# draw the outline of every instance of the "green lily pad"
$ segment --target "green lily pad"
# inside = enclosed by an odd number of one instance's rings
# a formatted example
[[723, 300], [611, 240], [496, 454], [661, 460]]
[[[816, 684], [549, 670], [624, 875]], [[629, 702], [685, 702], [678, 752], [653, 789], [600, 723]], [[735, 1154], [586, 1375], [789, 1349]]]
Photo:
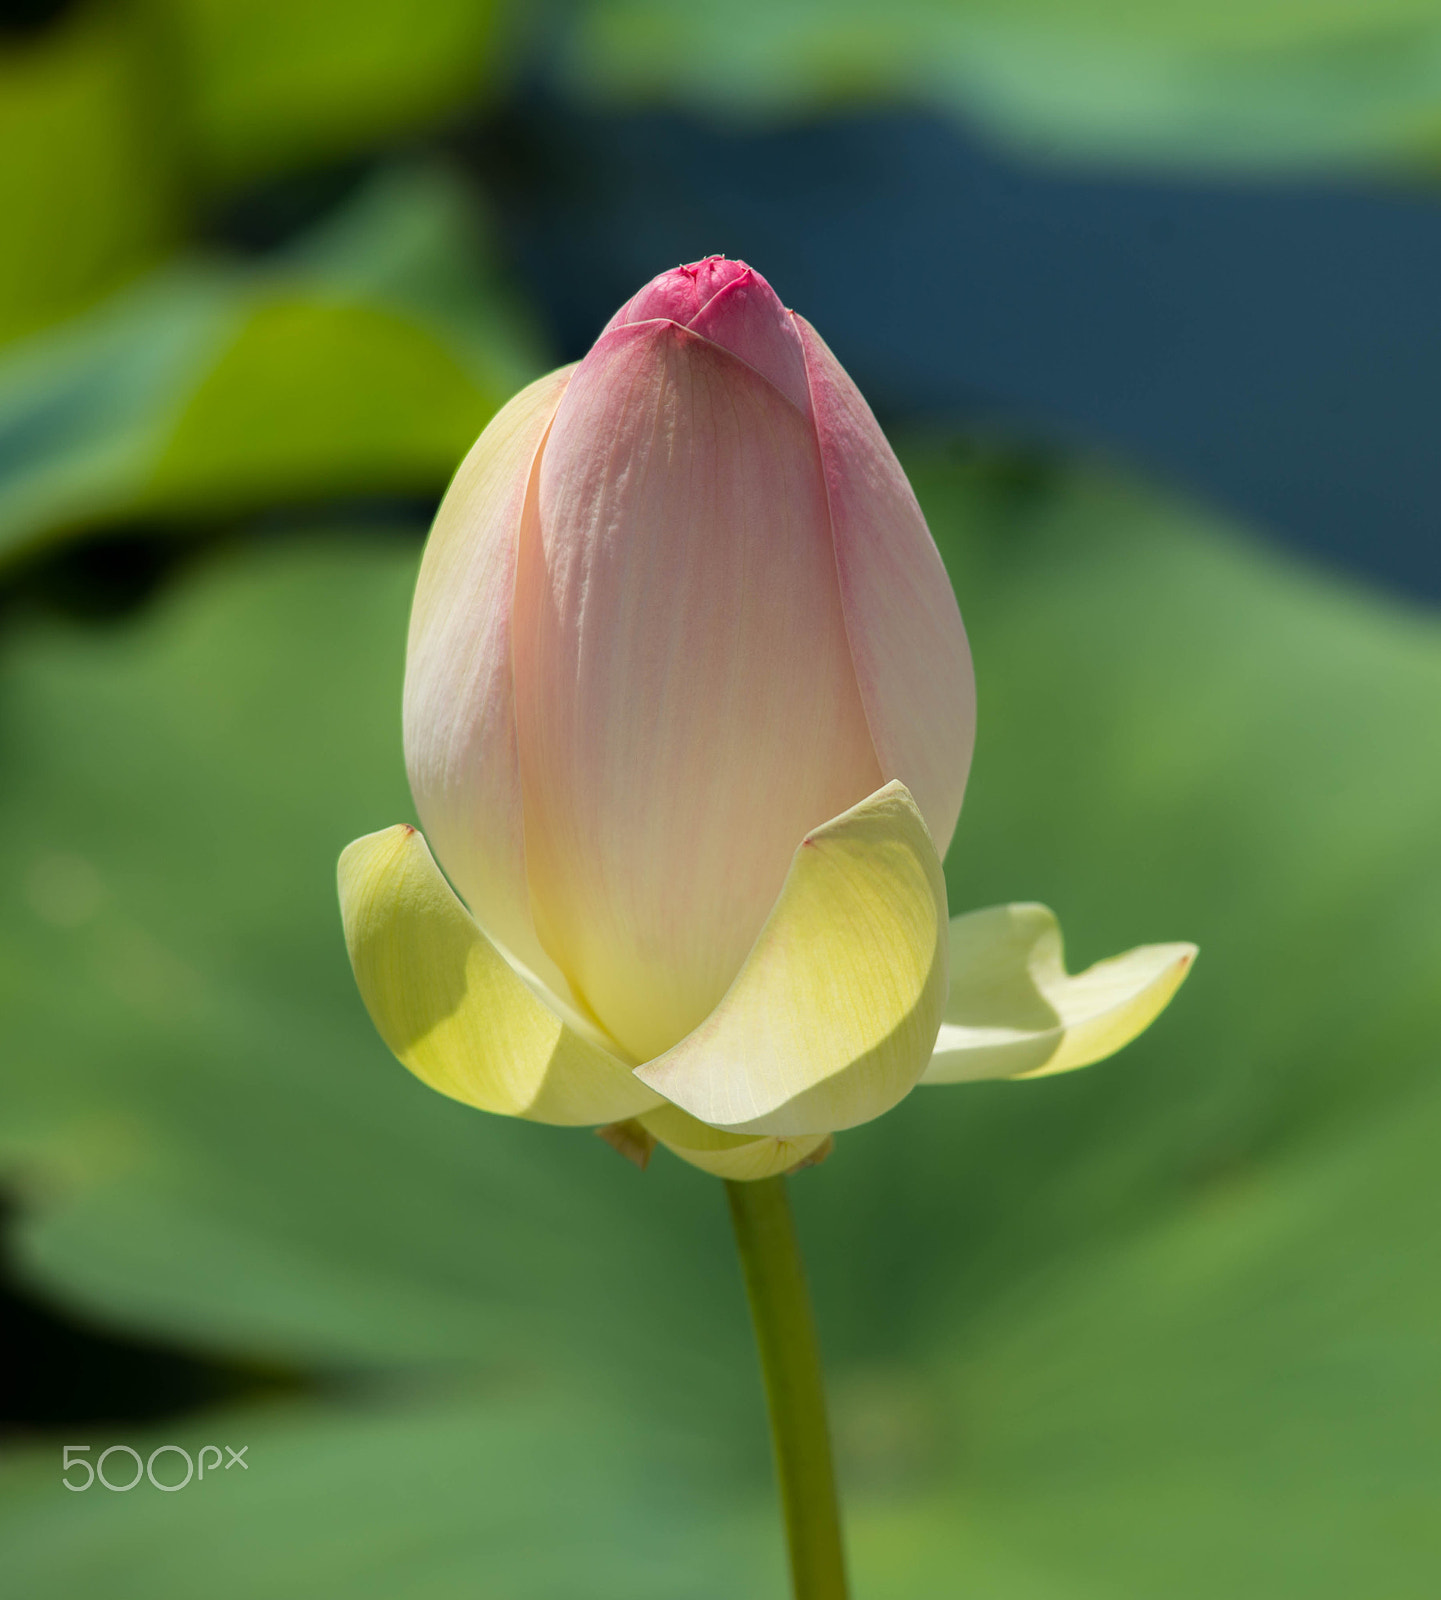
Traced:
[[490, 95], [505, 69], [514, 27], [504, 0], [413, 0], [402, 9], [379, 0], [158, 0], [142, 8], [90, 4], [64, 8], [63, 17], [29, 35], [0, 37], [0, 214], [6, 218], [5, 249], [0, 254], [0, 343], [72, 313], [174, 250], [188, 231], [197, 199], [271, 173], [376, 151], [413, 130], [427, 127]]
[[1182, 6], [1161, 0], [906, 1], [881, 9], [860, 1], [787, 0], [720, 10], [665, 0], [589, 0], [573, 33], [569, 77], [579, 89], [607, 98], [689, 104], [769, 116], [859, 103], [900, 101], [952, 110], [1040, 156], [1159, 165], [1294, 168], [1430, 163], [1441, 140], [1441, 17], [1433, 0], [1253, 0], [1199, 0]]
[[0, 254], [0, 344], [74, 311], [155, 262], [173, 239], [180, 222], [176, 178], [163, 119], [156, 116], [149, 65], [124, 8], [76, 7], [64, 23], [35, 39], [0, 46], [0, 216], [5, 217], [5, 242]]
[[538, 366], [527, 320], [486, 268], [483, 239], [471, 203], [457, 182], [435, 169], [385, 172], [342, 214], [281, 258], [258, 268], [189, 261], [166, 268], [81, 319], [13, 347], [0, 363], [0, 563], [64, 534], [133, 521], [221, 520], [266, 507], [360, 493], [435, 493], [494, 410]]
[[[973, 785], [948, 864], [953, 907], [1039, 897], [1060, 913], [1074, 966], [1143, 940], [1196, 938], [1199, 966], [1166, 1017], [1115, 1061], [1054, 1081], [922, 1090], [794, 1182], [831, 1368], [862, 1592], [920, 1599], [975, 1577], [978, 1592], [1034, 1600], [1113, 1593], [1324, 1597], [1425, 1594], [1439, 1554], [1431, 1513], [1441, 1462], [1424, 1396], [1437, 1364], [1441, 1293], [1428, 1266], [1436, 1181], [1441, 758], [1428, 734], [1441, 698], [1441, 633], [1432, 617], [1320, 577], [1156, 493], [1098, 472], [980, 460], [935, 448], [908, 457], [972, 629], [982, 700]], [[203, 1347], [292, 1364], [525, 1375], [612, 1397], [644, 1430], [676, 1425], [742, 1499], [765, 1481], [763, 1418], [718, 1185], [661, 1155], [642, 1176], [589, 1135], [491, 1119], [427, 1093], [377, 1043], [352, 988], [334, 909], [333, 859], [350, 836], [411, 816], [399, 759], [398, 692], [415, 544], [376, 536], [239, 548], [189, 576], [135, 623], [96, 634], [39, 619], [12, 626], [0, 659], [0, 996], [8, 1046], [0, 1109], [5, 1165], [25, 1204], [17, 1255], [37, 1287], [89, 1314]]]
[[355, 150], [377, 147], [413, 128], [431, 124], [493, 88], [513, 23], [505, 0], [413, 0], [403, 8], [377, 0], [305, 0], [167, 0], [171, 47], [185, 74], [197, 162], [208, 179], [226, 182]]
[[[33, 1447], [0, 1468], [0, 1530], [11, 1592], [42, 1600], [100, 1587], [120, 1600], [203, 1593], [225, 1600], [442, 1600], [474, 1594], [505, 1600], [724, 1600], [736, 1595], [779, 1596], [779, 1549], [755, 1537], [756, 1509], [744, 1495], [717, 1503], [676, 1473], [687, 1466], [685, 1448], [589, 1403], [565, 1405], [543, 1392], [505, 1396], [468, 1393], [448, 1397], [234, 1410], [147, 1432], [92, 1431], [89, 1452], [73, 1459], [94, 1464], [112, 1444], [122, 1446], [100, 1469], [110, 1490], [75, 1464], [65, 1476], [77, 1491], [61, 1488], [61, 1449]], [[170, 1493], [142, 1474], [133, 1490], [123, 1488], [137, 1472], [137, 1456]], [[205, 1446], [205, 1474], [193, 1474]]]

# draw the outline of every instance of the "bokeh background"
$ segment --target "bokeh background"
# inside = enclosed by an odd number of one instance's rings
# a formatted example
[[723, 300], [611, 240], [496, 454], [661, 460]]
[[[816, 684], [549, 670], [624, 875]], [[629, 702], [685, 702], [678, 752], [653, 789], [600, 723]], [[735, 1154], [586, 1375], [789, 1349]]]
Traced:
[[[1441, 1555], [1441, 1077], [1441, 558], [1441, 7], [1433, 0], [737, 0], [586, 0], [540, 7], [515, 0], [5, 0], [0, 49], [0, 1157], [6, 1220], [0, 1550], [7, 1596], [299, 1600], [779, 1600], [784, 1588], [759, 1384], [719, 1185], [661, 1155], [642, 1176], [592, 1137], [490, 1119], [429, 1094], [388, 1058], [354, 995], [334, 907], [333, 860], [351, 836], [412, 816], [399, 753], [399, 694], [407, 604], [427, 520], [453, 466], [494, 409], [528, 376], [582, 353], [612, 309], [658, 269], [714, 251], [747, 258], [816, 323], [872, 399], [912, 473], [973, 633], [983, 718], [972, 787], [947, 866], [953, 909], [1038, 897], [1062, 914], [1073, 967], [1145, 940], [1196, 938], [1203, 958], [1170, 1013], [1121, 1058], [1068, 1079], [919, 1092], [793, 1185], [831, 1371], [858, 1600], [1343, 1600], [1432, 1596]], [[247, 1465], [166, 1493], [61, 1487], [61, 1445], [247, 1446]]]

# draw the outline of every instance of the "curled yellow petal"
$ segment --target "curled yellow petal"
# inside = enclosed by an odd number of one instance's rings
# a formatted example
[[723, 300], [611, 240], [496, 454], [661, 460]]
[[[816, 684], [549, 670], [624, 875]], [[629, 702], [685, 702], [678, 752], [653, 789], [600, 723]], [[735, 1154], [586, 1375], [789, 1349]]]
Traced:
[[380, 1034], [402, 1063], [431, 1088], [480, 1109], [559, 1125], [609, 1124], [660, 1104], [658, 1096], [636, 1080], [623, 1063], [548, 1007], [487, 939], [445, 881], [419, 832], [405, 824], [355, 840], [340, 857], [338, 880], [346, 939], [360, 993]]
[[708, 1126], [675, 1106], [664, 1106], [637, 1119], [644, 1129], [681, 1159], [713, 1175], [734, 1181], [755, 1181], [786, 1172], [812, 1156], [828, 1141], [828, 1133], [783, 1138], [734, 1134]]
[[637, 1069], [636, 1076], [702, 1122], [730, 1132], [796, 1137], [846, 1129], [878, 1116], [910, 1091], [930, 1058], [946, 994], [946, 894], [939, 858], [919, 812], [904, 785], [893, 782], [808, 835], [797, 849], [780, 895], [731, 987], [707, 1019], [668, 1052]]
[[1086, 1066], [1112, 1054], [1143, 1032], [1167, 1005], [1188, 972], [1198, 950], [1192, 943], [1146, 945], [1101, 962], [1072, 977], [1065, 972], [1060, 928], [1053, 913], [1041, 904], [1001, 905], [954, 918], [950, 925], [950, 995], [932, 1059], [922, 1081], [928, 1084], [1050, 1075]]

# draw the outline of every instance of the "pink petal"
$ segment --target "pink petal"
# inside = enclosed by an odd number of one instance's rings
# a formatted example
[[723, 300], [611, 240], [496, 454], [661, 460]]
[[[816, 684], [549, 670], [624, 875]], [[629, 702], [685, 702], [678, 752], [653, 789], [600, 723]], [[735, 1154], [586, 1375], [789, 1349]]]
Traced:
[[587, 1004], [624, 1047], [643, 1060], [662, 1052], [701, 1022], [725, 992], [770, 912], [800, 838], [875, 790], [881, 781], [851, 663], [836, 576], [824, 482], [810, 421], [749, 365], [668, 320], [646, 320], [605, 333], [576, 373], [555, 417], [520, 537], [513, 652], [527, 866], [538, 934]]
[[646, 320], [668, 319], [686, 327], [718, 291], [740, 279], [755, 275], [747, 265], [721, 256], [712, 256], [692, 264], [670, 269], [657, 275], [617, 311], [602, 332]]
[[970, 652], [953, 589], [906, 476], [860, 392], [812, 327], [801, 316], [794, 317], [805, 351], [813, 413], [827, 489], [841, 599], [860, 693], [883, 779], [898, 779], [910, 790], [942, 856], [955, 830], [968, 773], [975, 733], [975, 687]]
[[811, 410], [803, 347], [795, 323], [765, 278], [747, 265], [718, 256], [660, 274], [615, 314], [605, 331], [648, 320], [667, 318], [725, 348], [766, 377], [804, 412]]

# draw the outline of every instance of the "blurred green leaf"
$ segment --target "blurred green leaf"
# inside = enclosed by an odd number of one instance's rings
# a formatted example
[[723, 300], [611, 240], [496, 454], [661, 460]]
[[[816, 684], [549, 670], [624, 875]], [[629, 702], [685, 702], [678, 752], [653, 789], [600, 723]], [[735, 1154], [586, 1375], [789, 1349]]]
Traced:
[[0, 343], [73, 311], [156, 260], [180, 224], [164, 99], [155, 95], [149, 63], [125, 9], [79, 8], [61, 25], [34, 39], [0, 48], [0, 216], [5, 219], [4, 248], [0, 250]]
[[[1195, 512], [1103, 474], [956, 457], [941, 448], [908, 457], [973, 631], [983, 706], [975, 778], [948, 867], [955, 908], [1032, 895], [1056, 906], [1079, 964], [1144, 939], [1198, 938], [1202, 960], [1169, 1014], [1118, 1060], [1054, 1082], [920, 1091], [794, 1184], [835, 1385], [861, 1593], [931, 1600], [961, 1584], [1006, 1600], [1084, 1600], [1103, 1594], [1420, 1598], [1433, 1580], [1441, 1433], [1431, 1416], [1441, 1292], [1430, 1263], [1436, 1175], [1441, 756], [1428, 736], [1441, 695], [1441, 633], [1433, 619], [1315, 577]], [[348, 837], [408, 817], [396, 713], [414, 549], [375, 539], [238, 550], [174, 589], [136, 625], [100, 636], [41, 621], [12, 626], [0, 666], [0, 994], [8, 1046], [0, 1109], [7, 1168], [27, 1205], [19, 1258], [37, 1284], [92, 1313], [214, 1348], [300, 1363], [473, 1365], [607, 1391], [646, 1429], [666, 1418], [694, 1438], [699, 1472], [754, 1485], [765, 1470], [759, 1397], [718, 1185], [662, 1157], [639, 1175], [588, 1135], [490, 1119], [426, 1092], [387, 1057], [355, 997], [338, 934], [332, 863]]]
[[402, 8], [371, 0], [148, 0], [118, 5], [88, 0], [30, 36], [0, 43], [0, 214], [6, 218], [6, 247], [0, 254], [0, 344], [68, 315], [155, 263], [183, 240], [206, 193], [282, 170], [375, 151], [409, 130], [433, 124], [491, 91], [509, 29], [504, 0], [416, 0]]
[[772, 115], [884, 100], [940, 106], [977, 120], [1008, 140], [1048, 157], [1248, 168], [1349, 167], [1381, 163], [1433, 164], [1441, 144], [1441, 7], [1433, 0], [1210, 0], [1177, 6], [1164, 0], [905, 0], [881, 9], [862, 0], [750, 0], [739, 9], [689, 6], [676, 0], [587, 0], [570, 41], [570, 82], [592, 94]]
[[509, 10], [502, 0], [412, 0], [403, 6], [370, 0], [165, 0], [165, 11], [199, 146], [195, 159], [209, 177], [229, 181], [258, 172], [376, 146], [416, 126], [430, 124], [491, 89]]
[[80, 320], [15, 347], [0, 365], [0, 562], [60, 534], [132, 519], [222, 518], [272, 505], [367, 492], [436, 493], [496, 407], [538, 367], [528, 323], [489, 272], [471, 204], [458, 184], [440, 172], [418, 169], [381, 174], [344, 215], [280, 259], [251, 269], [197, 261], [165, 270]]
[[[506, 1397], [467, 1395], [402, 1403], [372, 1400], [343, 1412], [333, 1405], [231, 1411], [146, 1432], [91, 1430], [91, 1463], [112, 1443], [128, 1444], [146, 1461], [157, 1446], [176, 1444], [195, 1460], [204, 1444], [245, 1446], [244, 1466], [214, 1469], [167, 1495], [144, 1478], [131, 1493], [62, 1489], [60, 1446], [33, 1447], [0, 1470], [0, 1527], [10, 1592], [30, 1600], [68, 1600], [98, 1588], [118, 1600], [204, 1595], [224, 1600], [427, 1600], [480, 1595], [493, 1600], [710, 1600], [779, 1595], [779, 1554], [754, 1536], [755, 1510], [732, 1486], [678, 1481], [675, 1445], [592, 1403], [564, 1405], [545, 1393]], [[169, 1451], [153, 1460], [161, 1483], [182, 1483], [186, 1461]], [[105, 1463], [106, 1478], [124, 1484], [135, 1472], [135, 1457], [122, 1453]]]

